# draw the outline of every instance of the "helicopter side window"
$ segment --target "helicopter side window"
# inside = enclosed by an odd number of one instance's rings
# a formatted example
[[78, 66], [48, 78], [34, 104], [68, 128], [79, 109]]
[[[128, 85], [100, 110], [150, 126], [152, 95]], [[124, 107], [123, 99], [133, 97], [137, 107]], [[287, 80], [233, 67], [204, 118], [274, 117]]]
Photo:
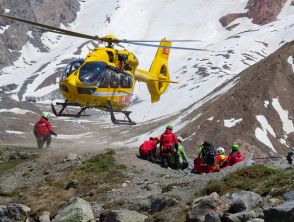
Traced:
[[110, 76], [112, 71], [109, 69], [107, 69], [103, 72], [99, 86], [99, 88], [109, 88], [110, 84]]
[[79, 78], [81, 82], [82, 82], [87, 86], [94, 86], [99, 85], [102, 78], [102, 75], [107, 66], [106, 63], [98, 62], [87, 62], [81, 67], [80, 72]]
[[113, 88], [119, 88], [120, 86], [120, 73], [118, 73], [114, 71], [112, 71], [110, 77], [110, 86]]
[[120, 86], [123, 88], [131, 88], [132, 86], [132, 80], [131, 75], [125, 73], [121, 73], [120, 78]]
[[79, 68], [84, 61], [83, 59], [78, 59], [71, 61], [66, 67], [64, 70], [64, 71], [61, 76], [61, 80], [63, 81], [64, 79], [68, 77], [75, 71]]

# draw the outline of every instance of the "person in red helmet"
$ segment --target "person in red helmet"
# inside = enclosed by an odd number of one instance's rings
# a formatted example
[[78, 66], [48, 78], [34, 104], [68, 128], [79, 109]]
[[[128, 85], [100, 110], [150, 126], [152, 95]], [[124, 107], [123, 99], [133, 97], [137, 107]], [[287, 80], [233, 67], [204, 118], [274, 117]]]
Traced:
[[175, 154], [176, 155], [176, 165], [178, 165], [179, 160], [179, 156], [177, 154], [178, 147], [178, 143], [177, 136], [172, 132], [173, 128], [173, 126], [169, 125], [166, 128], [165, 132], [161, 135], [160, 140], [160, 148], [161, 162], [161, 166], [165, 168], [169, 167], [168, 166], [168, 161], [171, 154]]
[[154, 137], [150, 137], [149, 140], [144, 141], [144, 143], [140, 146], [139, 151], [140, 157], [143, 159], [148, 160], [154, 163], [156, 162], [157, 158], [156, 150], [157, 146], [159, 143], [159, 138]]
[[48, 148], [50, 147], [51, 139], [51, 135], [55, 135], [55, 138], [57, 135], [53, 130], [51, 123], [48, 121], [49, 117], [49, 114], [45, 112], [43, 112], [41, 118], [38, 122], [35, 123], [34, 128], [34, 134], [36, 138], [37, 142], [38, 148], [43, 148], [44, 143], [46, 142], [47, 149]]
[[243, 156], [241, 152], [239, 150], [240, 146], [238, 144], [234, 144], [231, 146], [231, 150], [232, 150], [225, 162], [227, 166], [228, 165], [231, 166], [239, 162], [243, 161]]

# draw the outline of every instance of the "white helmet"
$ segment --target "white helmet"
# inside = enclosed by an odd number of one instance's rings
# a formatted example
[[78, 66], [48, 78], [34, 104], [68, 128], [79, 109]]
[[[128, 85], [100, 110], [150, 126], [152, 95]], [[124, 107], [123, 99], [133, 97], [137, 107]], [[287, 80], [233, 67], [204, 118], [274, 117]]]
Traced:
[[181, 136], [178, 136], [177, 138], [178, 142], [182, 143], [183, 140]]
[[220, 155], [225, 154], [225, 149], [222, 147], [218, 147], [217, 149], [217, 153]]

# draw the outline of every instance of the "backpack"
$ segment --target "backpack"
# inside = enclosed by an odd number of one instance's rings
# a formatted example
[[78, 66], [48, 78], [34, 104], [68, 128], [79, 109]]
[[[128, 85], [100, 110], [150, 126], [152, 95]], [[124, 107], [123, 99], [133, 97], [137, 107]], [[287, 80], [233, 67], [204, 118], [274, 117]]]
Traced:
[[174, 147], [173, 134], [163, 134], [162, 137], [162, 151], [165, 152], [172, 152], [172, 151]]
[[209, 166], [213, 166], [215, 162], [216, 153], [214, 148], [213, 144], [205, 142], [204, 141], [202, 152], [202, 159], [206, 165], [207, 164]]

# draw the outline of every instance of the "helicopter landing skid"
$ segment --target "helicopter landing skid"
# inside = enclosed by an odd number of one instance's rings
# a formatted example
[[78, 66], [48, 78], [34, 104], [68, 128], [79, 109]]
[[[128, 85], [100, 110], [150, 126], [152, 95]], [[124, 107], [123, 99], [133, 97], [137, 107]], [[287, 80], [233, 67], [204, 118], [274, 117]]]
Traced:
[[[114, 124], [129, 125], [136, 125], [136, 122], [133, 122], [129, 116], [131, 112], [132, 111], [114, 111], [112, 105], [110, 101], [108, 101], [109, 108], [108, 111], [109, 111], [111, 116], [111, 120]], [[116, 119], [115, 114], [114, 116], [114, 112], [121, 113], [123, 113], [127, 119], [128, 120], [123, 119], [125, 120], [120, 120]]]
[[[58, 111], [60, 112], [57, 112], [53, 104], [51, 103], [52, 110], [54, 114], [54, 115], [60, 117], [58, 116], [73, 117], [88, 116], [90, 115], [85, 114], [84, 111], [89, 107], [81, 107], [81, 109], [78, 113], [74, 114], [69, 113], [68, 109], [67, 111], [67, 106], [71, 106], [80, 107], [78, 104], [68, 103], [67, 99], [64, 103], [57, 102], [56, 105], [59, 105], [63, 107]], [[63, 113], [66, 109], [67, 113]]]

